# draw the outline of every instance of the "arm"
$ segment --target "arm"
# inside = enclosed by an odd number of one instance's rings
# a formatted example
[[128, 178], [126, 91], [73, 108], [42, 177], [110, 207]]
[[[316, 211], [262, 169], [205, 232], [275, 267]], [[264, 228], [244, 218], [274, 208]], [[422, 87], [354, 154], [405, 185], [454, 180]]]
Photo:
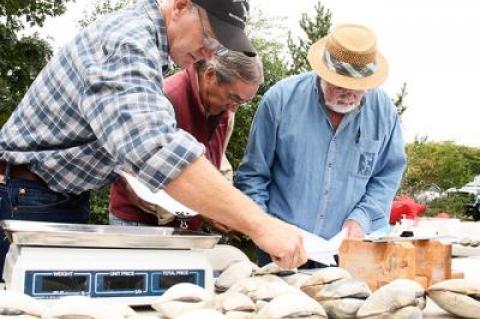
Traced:
[[251, 237], [261, 248], [279, 259], [277, 261], [281, 266], [290, 268], [303, 264], [306, 260], [301, 234], [297, 228], [270, 217], [226, 181], [208, 161], [201, 156], [203, 148], [192, 136], [181, 130], [175, 129], [175, 119], [172, 106], [162, 94], [160, 67], [154, 58], [148, 58], [141, 45], [128, 44], [119, 46], [114, 54], [105, 57], [105, 62], [91, 66], [87, 71], [85, 96], [81, 107], [84, 117], [89, 123], [99, 142], [121, 168], [134, 172], [153, 191], [163, 188], [173, 197], [201, 214], [242, 232]]
[[307, 260], [303, 246], [301, 234], [297, 228], [270, 216], [265, 213], [247, 197], [228, 183], [212, 165], [202, 156], [186, 168], [177, 178], [167, 185], [165, 190], [173, 197], [205, 216], [243, 233], [250, 237], [260, 248], [272, 255], [280, 266], [290, 268], [303, 264]]
[[366, 192], [361, 201], [357, 204], [344, 225], [356, 234], [356, 228], [351, 226], [353, 221], [360, 225], [364, 233], [368, 233], [374, 230], [387, 225], [393, 198], [398, 189], [406, 162], [403, 139], [398, 115], [395, 113], [393, 119], [393, 123], [391, 131], [387, 137], [383, 147], [380, 149], [378, 163], [373, 174], [368, 183], [366, 188]]
[[275, 154], [277, 125], [276, 115], [270, 106], [274, 103], [270, 99], [270, 95], [267, 94], [262, 101], [255, 115], [253, 122], [245, 154], [243, 159], [235, 175], [235, 186], [252, 199], [267, 212], [267, 203], [269, 199], [269, 193], [268, 188], [271, 181], [271, 168]]

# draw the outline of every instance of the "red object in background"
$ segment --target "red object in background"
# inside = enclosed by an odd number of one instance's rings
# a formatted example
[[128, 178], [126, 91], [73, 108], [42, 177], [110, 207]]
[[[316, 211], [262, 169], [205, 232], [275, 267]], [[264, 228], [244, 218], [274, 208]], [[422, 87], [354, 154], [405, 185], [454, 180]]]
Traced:
[[451, 218], [450, 214], [446, 212], [440, 212], [434, 217], [439, 218]]
[[416, 219], [426, 211], [428, 205], [416, 203], [413, 199], [406, 195], [400, 195], [395, 198], [391, 208], [390, 219], [390, 224], [394, 224], [402, 219], [403, 216], [408, 219]]

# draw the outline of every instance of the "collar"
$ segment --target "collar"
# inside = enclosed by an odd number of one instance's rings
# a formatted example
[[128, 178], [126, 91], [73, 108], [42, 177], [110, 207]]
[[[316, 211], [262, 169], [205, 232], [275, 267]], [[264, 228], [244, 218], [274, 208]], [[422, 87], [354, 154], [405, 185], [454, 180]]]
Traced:
[[193, 64], [184, 69], [189, 79], [189, 81], [191, 85], [193, 96], [195, 100], [196, 105], [198, 105], [199, 109], [199, 110], [206, 119], [207, 115], [203, 104], [200, 96], [200, 92], [198, 76], [199, 75], [196, 67], [195, 64]]

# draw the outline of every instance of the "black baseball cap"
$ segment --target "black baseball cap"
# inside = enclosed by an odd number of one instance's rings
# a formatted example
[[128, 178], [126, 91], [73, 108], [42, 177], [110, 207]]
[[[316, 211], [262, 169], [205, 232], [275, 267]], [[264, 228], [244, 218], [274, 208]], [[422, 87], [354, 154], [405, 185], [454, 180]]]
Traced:
[[201, 7], [206, 11], [211, 25], [216, 36], [222, 45], [231, 50], [242, 52], [248, 56], [256, 56], [256, 51], [248, 39], [244, 31], [249, 7], [248, 0], [191, 0], [192, 2]]

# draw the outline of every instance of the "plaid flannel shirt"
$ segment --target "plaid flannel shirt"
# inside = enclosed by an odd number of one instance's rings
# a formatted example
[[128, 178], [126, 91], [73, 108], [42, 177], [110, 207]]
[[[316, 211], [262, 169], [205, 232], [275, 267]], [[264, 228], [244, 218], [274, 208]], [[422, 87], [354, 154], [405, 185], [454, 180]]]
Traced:
[[111, 183], [117, 176], [113, 170], [121, 169], [133, 172], [153, 191], [161, 189], [195, 159], [203, 154], [205, 148], [185, 131], [177, 129], [173, 107], [163, 93], [163, 72], [168, 69], [169, 63], [166, 31], [159, 7], [155, 0], [144, 0], [131, 7], [98, 20], [78, 34], [73, 41], [58, 52], [38, 76], [15, 111], [0, 132], [0, 159], [16, 164], [29, 164], [31, 169], [47, 183], [51, 189], [58, 192], [79, 193]]

